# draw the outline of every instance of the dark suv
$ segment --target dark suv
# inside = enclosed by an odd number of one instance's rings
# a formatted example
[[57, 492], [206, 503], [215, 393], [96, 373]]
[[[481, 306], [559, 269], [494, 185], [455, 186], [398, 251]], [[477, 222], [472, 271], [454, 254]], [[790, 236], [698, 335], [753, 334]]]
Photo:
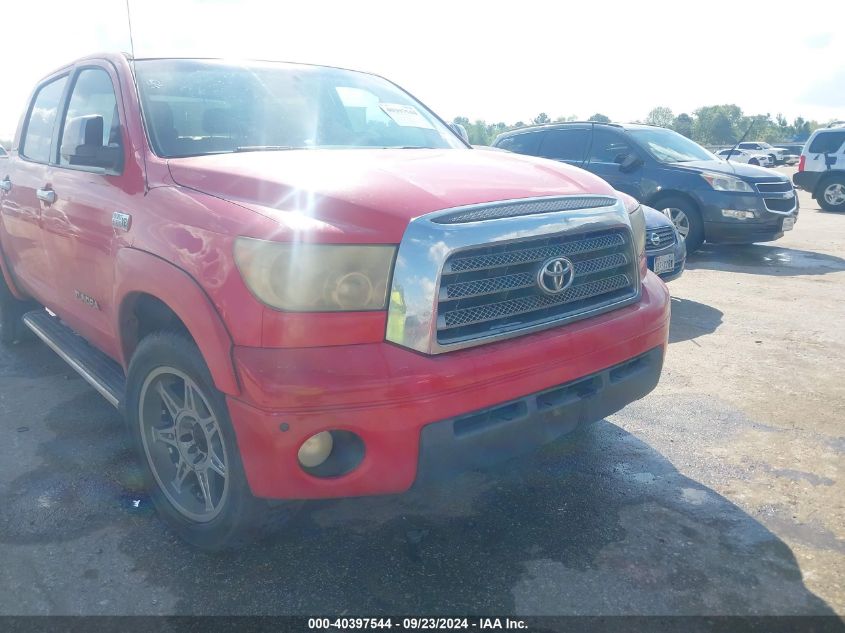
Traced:
[[495, 147], [525, 154], [553, 159], [583, 168], [603, 178], [616, 189], [631, 195], [641, 202], [667, 213], [685, 240], [688, 251], [693, 251], [705, 240], [712, 242], [746, 243], [772, 241], [782, 237], [784, 231], [792, 229], [798, 213], [798, 200], [788, 177], [761, 168], [722, 160], [688, 138], [664, 128], [634, 124], [625, 125], [585, 122], [558, 124], [517, 129], [498, 136], [493, 143]]

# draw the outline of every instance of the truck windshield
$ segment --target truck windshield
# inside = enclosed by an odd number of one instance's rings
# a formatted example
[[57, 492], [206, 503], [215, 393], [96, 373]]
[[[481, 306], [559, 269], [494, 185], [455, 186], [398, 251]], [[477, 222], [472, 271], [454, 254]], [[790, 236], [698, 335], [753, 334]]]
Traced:
[[241, 151], [332, 148], [466, 148], [455, 134], [420, 103], [391, 83], [376, 76], [341, 69], [280, 63], [252, 62], [241, 64], [211, 60], [137, 60], [135, 68], [145, 121], [153, 150], [161, 157], [192, 156]]
[[630, 134], [657, 160], [664, 163], [686, 162], [702, 160], [718, 160], [716, 156], [693, 141], [671, 130], [660, 128], [642, 128], [630, 130]]

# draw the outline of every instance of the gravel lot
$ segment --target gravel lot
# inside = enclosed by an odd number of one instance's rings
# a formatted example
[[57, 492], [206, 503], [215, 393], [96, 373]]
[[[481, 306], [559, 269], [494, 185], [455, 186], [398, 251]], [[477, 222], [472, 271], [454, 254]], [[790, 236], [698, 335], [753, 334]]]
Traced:
[[690, 259], [685, 276], [671, 284], [673, 311], [671, 343], [661, 384], [653, 394], [569, 440], [549, 447], [533, 459], [402, 496], [313, 503], [272, 540], [233, 554], [209, 555], [191, 550], [162, 528], [138, 484], [138, 473], [116, 412], [42, 344], [28, 343], [0, 352], [0, 511], [0, 614], [433, 614], [437, 613], [516, 614], [845, 614], [845, 328], [845, 216], [825, 213], [804, 193], [797, 228], [777, 243], [738, 247], [707, 247]]

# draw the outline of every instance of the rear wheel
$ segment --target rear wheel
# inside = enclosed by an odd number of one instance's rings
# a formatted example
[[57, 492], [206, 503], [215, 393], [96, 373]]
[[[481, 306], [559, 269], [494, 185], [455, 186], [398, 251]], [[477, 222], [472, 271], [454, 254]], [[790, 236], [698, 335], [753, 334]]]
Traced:
[[127, 418], [151, 498], [159, 514], [183, 539], [200, 548], [214, 550], [231, 548], [257, 538], [270, 523], [277, 523], [288, 518], [294, 505], [271, 508], [267, 502], [253, 497], [247, 482], [224, 397], [214, 386], [208, 369], [198, 349], [186, 335], [170, 332], [159, 332], [142, 339], [131, 361], [127, 379]]
[[821, 207], [827, 211], [838, 212], [845, 211], [845, 177], [840, 176], [825, 180], [820, 187], [820, 193], [817, 197]]
[[681, 197], [668, 197], [658, 201], [657, 208], [665, 213], [672, 221], [679, 233], [683, 237], [688, 252], [692, 252], [700, 247], [704, 239], [704, 229], [702, 219], [697, 207], [691, 202]]

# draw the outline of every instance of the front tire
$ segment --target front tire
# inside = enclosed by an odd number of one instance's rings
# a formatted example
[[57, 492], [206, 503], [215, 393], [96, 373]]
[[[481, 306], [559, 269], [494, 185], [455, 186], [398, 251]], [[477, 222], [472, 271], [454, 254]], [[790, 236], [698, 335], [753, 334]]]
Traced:
[[249, 488], [223, 393], [215, 388], [209, 371], [196, 345], [185, 335], [173, 332], [160, 332], [148, 336], [141, 341], [131, 361], [127, 378], [126, 415], [150, 497], [161, 518], [177, 532], [182, 539], [202, 549], [217, 550], [239, 546], [257, 538], [268, 524], [271, 513], [277, 520], [287, 518], [290, 507], [284, 506], [271, 510], [267, 502], [253, 497]]
[[841, 176], [837, 176], [824, 180], [821, 184], [817, 198], [820, 205], [825, 211], [834, 212], [841, 212], [845, 211], [845, 177]]
[[754, 158], [753, 158], [749, 160], [749, 164], [757, 166], [760, 164], [758, 159]]
[[698, 249], [704, 241], [704, 229], [702, 217], [694, 203], [682, 197], [667, 197], [658, 201], [656, 208], [667, 214], [685, 241], [687, 252], [690, 253]]

